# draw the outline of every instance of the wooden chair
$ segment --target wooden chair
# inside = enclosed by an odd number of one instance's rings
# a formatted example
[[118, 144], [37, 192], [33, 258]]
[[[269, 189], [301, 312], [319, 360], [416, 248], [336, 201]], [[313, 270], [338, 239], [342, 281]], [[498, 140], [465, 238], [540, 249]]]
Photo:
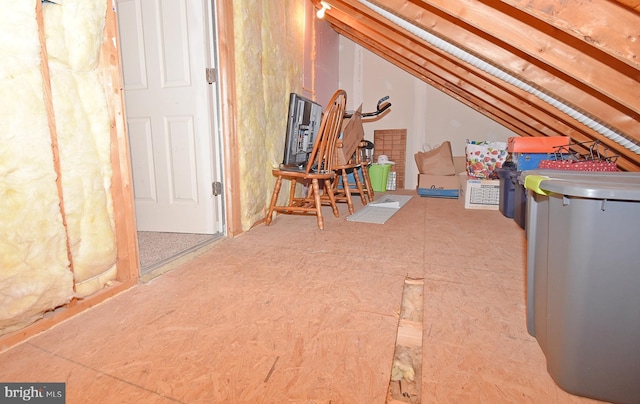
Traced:
[[337, 155], [338, 165], [334, 168], [338, 177], [332, 184], [334, 185], [334, 196], [338, 202], [342, 201], [347, 202], [350, 214], [354, 213], [352, 198], [353, 194], [359, 194], [363, 206], [374, 200], [374, 192], [368, 170], [371, 160], [369, 150], [373, 149], [373, 143], [364, 140], [364, 132], [362, 124], [362, 116], [361, 105], [356, 112], [345, 118], [343, 126], [343, 136], [338, 142], [337, 150], [338, 156]]
[[[315, 215], [319, 229], [324, 229], [324, 222], [322, 214], [322, 205], [321, 196], [325, 195], [334, 215], [338, 217], [339, 213], [333, 192], [332, 182], [336, 175], [334, 170], [335, 158], [335, 148], [339, 137], [346, 104], [346, 91], [338, 90], [333, 96], [323, 114], [320, 129], [308, 162], [304, 171], [284, 168], [273, 169], [272, 174], [277, 177], [268, 212], [265, 219], [266, 226], [271, 223], [274, 212], [289, 214]], [[287, 205], [277, 205], [279, 194], [283, 180], [290, 180], [290, 190]], [[296, 183], [301, 183], [309, 187], [306, 195], [302, 197], [295, 197]], [[323, 186], [321, 191], [320, 184], [321, 180]]]
[[[363, 205], [374, 200], [374, 192], [369, 173], [369, 167], [372, 162], [372, 157], [371, 152], [374, 146], [372, 142], [364, 140], [364, 131], [362, 118], [369, 117], [376, 117], [382, 114], [391, 107], [391, 103], [387, 101], [389, 97], [387, 96], [379, 100], [375, 111], [368, 113], [362, 113], [362, 105], [352, 114], [347, 115], [343, 126], [342, 151], [339, 155], [339, 164], [343, 166], [337, 166], [337, 172], [341, 174], [337, 181], [334, 185], [339, 183], [343, 185], [337, 185], [337, 189], [346, 189], [343, 193], [336, 191], [336, 196], [338, 200], [345, 200], [349, 206], [349, 210], [353, 215], [352, 195], [356, 193], [360, 195]], [[348, 176], [353, 173], [353, 182], [349, 183]]]
[[368, 170], [369, 167], [372, 163], [371, 158], [366, 150], [370, 150], [373, 146], [373, 143], [365, 141], [363, 141], [359, 144], [357, 152], [360, 158], [360, 167], [361, 175], [364, 180], [364, 192], [367, 196], [369, 202], [372, 202], [374, 199], [374, 192]]
[[[355, 167], [353, 176], [355, 180], [349, 184], [351, 190], [351, 194], [355, 193], [360, 194], [363, 204], [364, 205], [374, 200], [374, 193], [368, 169], [372, 162], [366, 151], [373, 143], [362, 140], [358, 145], [356, 153], [354, 157], [357, 163]], [[358, 179], [361, 185], [357, 184]]]
[[[359, 154], [360, 150], [358, 148], [346, 163], [335, 166], [335, 171], [337, 176], [332, 183], [334, 197], [337, 202], [346, 202], [350, 214], [355, 213], [352, 196], [354, 194], [359, 194], [363, 205], [367, 205], [367, 199], [365, 198], [366, 190], [361, 179], [359, 172], [363, 169]], [[350, 181], [349, 175], [354, 181]]]

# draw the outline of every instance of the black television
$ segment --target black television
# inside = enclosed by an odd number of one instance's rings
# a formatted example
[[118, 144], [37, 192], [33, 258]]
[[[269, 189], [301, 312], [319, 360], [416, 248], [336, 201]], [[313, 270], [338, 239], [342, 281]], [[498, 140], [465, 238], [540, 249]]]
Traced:
[[290, 94], [284, 154], [282, 165], [288, 167], [296, 166], [301, 168], [306, 166], [307, 163], [320, 129], [323, 109], [321, 105], [295, 93]]

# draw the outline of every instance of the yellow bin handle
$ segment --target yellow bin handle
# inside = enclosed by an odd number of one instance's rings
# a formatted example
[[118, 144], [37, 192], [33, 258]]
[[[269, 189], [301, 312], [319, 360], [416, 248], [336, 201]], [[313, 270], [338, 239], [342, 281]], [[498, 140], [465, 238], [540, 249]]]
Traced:
[[549, 192], [545, 191], [540, 188], [540, 183], [544, 180], [550, 179], [548, 177], [540, 175], [526, 175], [524, 184], [525, 188], [529, 189], [539, 194], [544, 195], [549, 195]]

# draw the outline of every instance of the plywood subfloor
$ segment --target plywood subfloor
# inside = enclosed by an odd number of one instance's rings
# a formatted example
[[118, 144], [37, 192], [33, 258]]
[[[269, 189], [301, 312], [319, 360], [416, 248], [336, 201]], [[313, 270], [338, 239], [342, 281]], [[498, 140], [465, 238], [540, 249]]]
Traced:
[[269, 227], [261, 225], [234, 239], [219, 241], [205, 252], [150, 281], [133, 288], [0, 355], [0, 382], [66, 382], [67, 403], [384, 403], [389, 384], [405, 278], [424, 279], [421, 403], [580, 403], [590, 401], [561, 391], [546, 373], [544, 357], [535, 340], [527, 334], [525, 316], [525, 241], [522, 229], [496, 211], [465, 211], [456, 200], [420, 198], [416, 195], [384, 225], [348, 222], [346, 206], [341, 206], [341, 217], [336, 219], [327, 211], [324, 231], [318, 230], [314, 217], [278, 216]]

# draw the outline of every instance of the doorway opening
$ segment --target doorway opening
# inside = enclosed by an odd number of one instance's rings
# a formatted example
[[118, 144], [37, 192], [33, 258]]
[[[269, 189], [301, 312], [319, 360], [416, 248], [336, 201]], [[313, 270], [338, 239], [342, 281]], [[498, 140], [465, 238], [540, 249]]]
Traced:
[[212, 192], [213, 184], [221, 182], [221, 152], [217, 113], [218, 93], [216, 84], [204, 72], [215, 71], [216, 64], [215, 3], [202, 0], [191, 2], [173, 2], [130, 0], [117, 0], [128, 131], [131, 157], [141, 275], [149, 274], [179, 258], [192, 254], [224, 236], [224, 216], [222, 199], [219, 193]]

